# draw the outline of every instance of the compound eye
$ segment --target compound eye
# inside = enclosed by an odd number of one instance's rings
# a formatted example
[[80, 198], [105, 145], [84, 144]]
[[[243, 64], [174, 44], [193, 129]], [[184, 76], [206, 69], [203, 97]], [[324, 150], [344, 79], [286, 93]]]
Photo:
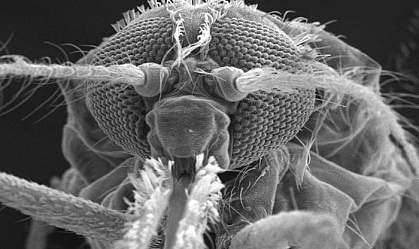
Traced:
[[135, 91], [142, 96], [147, 97], [153, 97], [163, 92], [167, 87], [167, 80], [170, 74], [170, 72], [168, 68], [156, 63], [145, 63], [138, 66], [143, 71], [144, 75], [144, 80], [143, 84], [134, 85]]
[[239, 91], [236, 87], [236, 79], [245, 73], [240, 68], [231, 67], [225, 66], [227, 67], [220, 67], [215, 69], [211, 71], [211, 75], [212, 75], [215, 82], [215, 91], [218, 96], [230, 102], [236, 102], [241, 100], [245, 98], [248, 93], [244, 93]]

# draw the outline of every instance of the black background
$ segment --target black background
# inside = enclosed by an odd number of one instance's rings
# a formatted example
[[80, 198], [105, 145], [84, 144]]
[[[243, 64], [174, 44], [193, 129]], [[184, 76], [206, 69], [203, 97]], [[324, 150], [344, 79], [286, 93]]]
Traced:
[[[110, 25], [122, 17], [121, 13], [140, 4], [137, 0], [112, 1], [84, 0], [3, 1], [0, 5], [0, 42], [8, 41], [6, 53], [23, 55], [33, 60], [48, 56], [54, 63], [68, 60], [61, 51], [50, 43], [55, 44], [64, 49], [70, 60], [75, 61], [81, 55], [71, 52], [76, 49], [61, 44], [68, 43], [75, 44], [86, 50], [90, 49], [89, 45], [98, 45], [102, 39], [114, 33]], [[346, 36], [345, 41], [363, 51], [382, 64], [385, 69], [395, 70], [392, 62], [397, 54], [401, 43], [413, 36], [408, 31], [408, 24], [415, 9], [419, 9], [418, 0], [390, 1], [367, 0], [361, 1], [324, 1], [302, 1], [290, 0], [274, 1], [260, 0], [259, 9], [266, 11], [276, 10], [282, 12], [290, 9], [296, 12], [289, 17], [305, 16], [310, 22], [317, 21], [322, 23], [337, 20], [326, 28], [336, 34]], [[41, 118], [52, 109], [51, 105], [47, 105], [26, 119], [22, 119], [53, 93], [55, 87], [45, 87], [27, 102], [7, 115], [0, 116], [0, 171], [7, 172], [39, 183], [48, 184], [51, 177], [62, 173], [68, 166], [61, 153], [61, 130], [66, 118], [65, 108], [61, 107], [45, 118]], [[23, 248], [29, 221], [27, 217], [14, 210], [0, 206], [0, 249]], [[257, 1], [247, 1], [253, 4]], [[0, 54], [6, 54], [5, 49]]]

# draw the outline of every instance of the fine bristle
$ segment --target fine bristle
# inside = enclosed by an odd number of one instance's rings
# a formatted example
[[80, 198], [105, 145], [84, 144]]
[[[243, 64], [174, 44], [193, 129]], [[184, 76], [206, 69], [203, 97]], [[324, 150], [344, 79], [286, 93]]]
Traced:
[[222, 6], [226, 9], [231, 6], [238, 7], [246, 7], [252, 9], [257, 9], [257, 5], [246, 5], [243, 0], [148, 0], [146, 5], [141, 5], [133, 9], [127, 11], [122, 14], [123, 18], [119, 20], [115, 23], [111, 25], [113, 29], [117, 32], [121, 31], [123, 29], [140, 16], [145, 13], [149, 11], [157, 8], [164, 7], [168, 10], [175, 8], [202, 5], [206, 4], [212, 6]]
[[224, 186], [221, 182], [217, 175], [221, 170], [212, 156], [209, 160], [208, 165], [204, 166], [197, 172], [196, 179], [189, 194], [185, 212], [183, 218], [179, 223], [179, 227], [176, 236], [176, 241], [174, 249], [202, 249], [206, 248], [203, 238], [203, 234], [208, 228], [208, 222], [213, 224], [219, 220], [218, 204], [221, 199], [221, 190]]
[[[173, 184], [172, 174], [170, 173], [173, 161], [166, 166], [160, 161], [153, 159], [148, 159], [144, 164], [143, 169], [131, 175], [131, 181], [135, 187], [135, 202], [130, 204], [129, 213], [137, 217], [134, 221], [127, 222], [125, 236], [114, 244], [117, 248], [132, 249], [148, 249], [153, 237], [157, 235], [157, 231], [162, 221], [163, 215], [165, 214]], [[212, 156], [209, 160], [209, 163], [205, 166], [202, 165], [202, 156], [198, 156], [197, 161], [197, 170], [196, 178], [192, 184], [183, 216], [179, 223], [175, 238], [176, 240], [174, 247], [176, 249], [187, 248], [191, 249], [206, 248], [203, 239], [203, 235], [207, 228], [208, 222], [213, 223], [218, 221], [219, 217], [217, 208], [219, 200], [221, 199], [221, 190], [223, 187], [217, 175], [221, 170]]]
[[130, 204], [128, 212], [139, 218], [126, 224], [126, 232], [122, 240], [116, 242], [114, 247], [124, 249], [148, 249], [153, 237], [157, 235], [157, 231], [161, 223], [162, 217], [167, 207], [171, 190], [170, 187], [170, 163], [167, 167], [160, 162], [154, 159], [148, 159], [144, 164], [143, 170], [134, 173], [131, 177], [131, 181], [135, 188], [134, 194], [135, 202]]

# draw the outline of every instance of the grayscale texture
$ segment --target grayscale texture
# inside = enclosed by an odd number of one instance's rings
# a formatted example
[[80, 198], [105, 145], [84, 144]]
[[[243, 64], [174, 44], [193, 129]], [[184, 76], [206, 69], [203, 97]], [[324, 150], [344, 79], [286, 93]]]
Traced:
[[[320, 249], [414, 248], [419, 242], [419, 216], [417, 212], [419, 193], [418, 171], [419, 161], [415, 145], [402, 125], [404, 121], [386, 102], [380, 91], [381, 66], [371, 58], [325, 30], [323, 25], [266, 13], [239, 0], [177, 1], [162, 2], [149, 0], [150, 9], [141, 8], [126, 13], [125, 18], [113, 26], [117, 32], [91, 51], [74, 65], [38, 65], [14, 56], [4, 57], [0, 66], [0, 83], [7, 83], [8, 77], [28, 76], [32, 80], [38, 78], [58, 84], [65, 99], [68, 116], [63, 131], [62, 151], [71, 166], [60, 180], [56, 179], [52, 185], [54, 190], [0, 172], [0, 202], [35, 218], [27, 249], [44, 249], [47, 230], [42, 230], [39, 221], [83, 235], [92, 249], [123, 248], [150, 248], [283, 249], [287, 248]], [[146, 232], [147, 245], [131, 243], [133, 231], [142, 231], [138, 226]], [[192, 225], [195, 212], [209, 227], [185, 226], [185, 216]], [[216, 174], [206, 188], [199, 185], [203, 172]], [[221, 170], [203, 170], [213, 156]], [[150, 164], [149, 156], [160, 160]], [[164, 177], [169, 178], [170, 186], [165, 185]], [[194, 211], [190, 205], [199, 203]], [[134, 220], [144, 221], [143, 227]]]

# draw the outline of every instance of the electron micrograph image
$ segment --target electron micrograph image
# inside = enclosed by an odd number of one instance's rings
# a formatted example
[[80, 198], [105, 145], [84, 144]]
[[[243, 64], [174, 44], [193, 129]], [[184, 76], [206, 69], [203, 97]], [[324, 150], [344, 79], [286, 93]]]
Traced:
[[0, 11], [0, 249], [358, 249], [419, 249], [419, 4], [415, 1], [355, 1], [193, 0], [103, 1], [93, 0], [51, 1], [11, 1], [7, 0]]

